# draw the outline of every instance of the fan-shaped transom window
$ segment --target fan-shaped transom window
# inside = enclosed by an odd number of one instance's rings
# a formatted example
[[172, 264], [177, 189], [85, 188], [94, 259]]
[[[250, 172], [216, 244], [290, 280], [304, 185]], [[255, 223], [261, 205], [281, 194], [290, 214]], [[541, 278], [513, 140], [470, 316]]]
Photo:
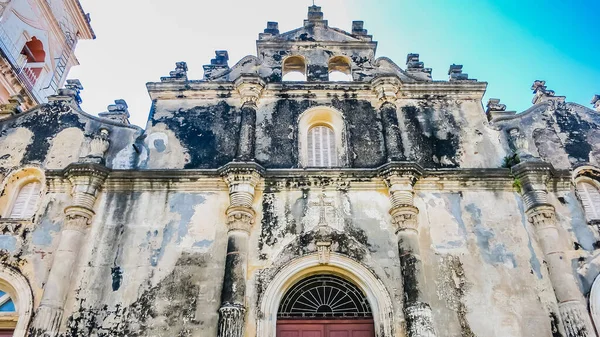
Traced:
[[20, 219], [24, 219], [31, 218], [35, 213], [37, 204], [40, 196], [41, 184], [39, 181], [35, 180], [25, 184], [20, 188], [12, 206], [9, 216], [9, 218]]
[[335, 133], [331, 127], [320, 125], [311, 128], [308, 133], [307, 145], [308, 155], [308, 166], [317, 167], [331, 167], [338, 166], [337, 159], [337, 154], [335, 140]]
[[353, 318], [357, 317], [364, 318], [372, 318], [372, 314], [370, 306], [365, 295], [357, 286], [350, 282], [334, 275], [315, 275], [302, 280], [293, 286], [285, 295], [280, 305], [278, 313], [278, 318], [282, 319], [295, 318]]
[[596, 185], [586, 180], [577, 182], [577, 191], [581, 201], [588, 221], [600, 220], [600, 191]]
[[0, 313], [12, 313], [16, 312], [16, 308], [12, 298], [11, 298], [9, 294], [1, 290], [0, 291]]

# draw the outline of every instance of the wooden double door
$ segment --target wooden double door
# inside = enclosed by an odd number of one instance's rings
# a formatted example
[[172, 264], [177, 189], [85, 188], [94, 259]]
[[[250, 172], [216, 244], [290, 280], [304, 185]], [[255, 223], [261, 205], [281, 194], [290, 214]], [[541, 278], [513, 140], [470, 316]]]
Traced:
[[276, 337], [375, 337], [373, 320], [279, 320], [277, 323], [277, 333]]

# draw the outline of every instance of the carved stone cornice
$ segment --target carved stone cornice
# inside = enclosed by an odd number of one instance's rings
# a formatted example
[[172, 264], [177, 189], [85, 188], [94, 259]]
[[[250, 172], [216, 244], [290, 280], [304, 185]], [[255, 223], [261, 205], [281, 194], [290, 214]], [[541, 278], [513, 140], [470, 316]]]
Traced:
[[64, 209], [67, 215], [73, 212], [91, 218], [94, 214], [93, 209], [96, 198], [100, 190], [110, 171], [109, 169], [102, 165], [91, 163], [72, 163], [63, 170], [63, 175], [71, 184], [71, 191], [73, 199], [72, 204]]
[[511, 168], [511, 171], [514, 177], [521, 180], [522, 185], [530, 184], [535, 185], [535, 189], [540, 189], [554, 176], [555, 170], [553, 166], [549, 163], [540, 161], [530, 161], [528, 162], [523, 162], [516, 165]]
[[402, 84], [398, 78], [394, 76], [386, 76], [384, 77], [378, 77], [374, 79], [371, 83], [374, 91], [380, 103], [385, 103], [387, 102], [396, 104], [395, 103], [398, 98], [398, 93]]
[[260, 165], [253, 162], [231, 162], [218, 169], [218, 172], [231, 189], [232, 186], [240, 184], [247, 184], [255, 188], [266, 170]]
[[418, 179], [422, 177], [425, 171], [419, 164], [412, 162], [391, 162], [381, 166], [378, 170], [378, 174], [385, 182], [390, 188], [396, 184], [403, 184], [410, 183], [411, 186], [414, 186]]
[[264, 81], [258, 76], [246, 75], [242, 75], [235, 81], [234, 85], [236, 90], [240, 95], [241, 101], [242, 106], [256, 106], [258, 102], [261, 97], [266, 85]]
[[228, 231], [243, 231], [249, 233], [250, 229], [254, 222], [255, 216], [255, 212], [252, 208], [232, 206], [227, 209], [227, 221]]

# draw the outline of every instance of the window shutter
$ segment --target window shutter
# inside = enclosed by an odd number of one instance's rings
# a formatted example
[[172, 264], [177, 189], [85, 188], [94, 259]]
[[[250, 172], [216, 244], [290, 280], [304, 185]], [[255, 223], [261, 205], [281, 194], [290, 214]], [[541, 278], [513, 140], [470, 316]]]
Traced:
[[600, 220], [600, 191], [594, 185], [587, 182], [578, 182], [577, 187], [578, 193], [582, 203], [586, 216], [588, 220]]
[[335, 133], [331, 128], [324, 126], [318, 126], [310, 129], [308, 135], [308, 140], [307, 144], [308, 148], [308, 162], [309, 166], [320, 167], [326, 167], [337, 166], [337, 154], [335, 144]]
[[314, 150], [315, 143], [314, 139], [315, 137], [314, 133], [314, 129], [310, 129], [307, 139], [307, 158], [307, 162], [308, 166], [315, 166], [315, 148]]
[[32, 217], [35, 213], [36, 207], [39, 197], [41, 187], [38, 181], [28, 183], [21, 187], [16, 198], [9, 216], [11, 218], [16, 218], [23, 219]]

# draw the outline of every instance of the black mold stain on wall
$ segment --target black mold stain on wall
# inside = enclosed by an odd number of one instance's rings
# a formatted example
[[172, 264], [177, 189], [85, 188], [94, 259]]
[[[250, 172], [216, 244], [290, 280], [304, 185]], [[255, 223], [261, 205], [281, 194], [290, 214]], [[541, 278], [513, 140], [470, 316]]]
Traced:
[[308, 69], [307, 80], [310, 81], [328, 81], [329, 75], [329, 71], [328, 66], [325, 65], [309, 64], [307, 68]]
[[128, 306], [116, 305], [113, 309], [106, 306], [97, 309], [90, 307], [91, 303], [86, 303], [84, 298], [80, 300], [79, 310], [69, 317], [67, 323], [67, 333], [63, 336], [76, 337], [85, 337], [93, 335], [100, 337], [131, 337], [154, 336], [158, 337], [185, 336], [191, 336], [190, 332], [205, 328], [209, 324], [216, 332], [216, 322], [199, 321], [196, 317], [196, 302], [199, 294], [198, 275], [203, 272], [211, 258], [200, 254], [186, 254], [179, 259], [172, 273], [155, 286], [142, 291], [137, 301]]
[[[274, 205], [275, 201], [275, 193], [272, 192], [268, 193], [265, 192], [263, 196], [262, 208], [263, 212], [263, 216], [261, 222], [261, 233], [259, 238], [258, 247], [259, 251], [261, 251], [265, 245], [271, 246], [277, 243], [276, 231], [278, 223], [278, 218], [276, 214]], [[260, 258], [266, 259], [266, 256], [260, 254]]]
[[[406, 130], [409, 141], [405, 146], [409, 147], [409, 159], [416, 161], [427, 168], [458, 167], [458, 158], [460, 142], [458, 135], [459, 128], [453, 115], [446, 111], [441, 111], [440, 120], [436, 120], [434, 108], [427, 106], [420, 107], [410, 106], [406, 106], [401, 108], [406, 128]], [[447, 123], [452, 131], [446, 131], [445, 139], [441, 139], [436, 136], [441, 129], [439, 123], [442, 121]]]
[[269, 147], [266, 150], [269, 156], [268, 162], [259, 163], [267, 168], [293, 168], [298, 167], [299, 163], [298, 157], [297, 134], [298, 130], [297, 123], [299, 115], [304, 111], [311, 107], [312, 103], [307, 100], [299, 101], [288, 99], [282, 99], [277, 102], [272, 112], [271, 118], [265, 122], [264, 132], [271, 140]]
[[[67, 128], [74, 127], [85, 131], [85, 123], [80, 121], [80, 116], [75, 113], [69, 112], [56, 113], [56, 112], [45, 112], [39, 110], [29, 113], [17, 119], [12, 123], [8, 123], [3, 127], [2, 136], [10, 129], [21, 127], [29, 129], [33, 133], [32, 141], [27, 147], [21, 163], [23, 165], [34, 162], [42, 163], [45, 159], [50, 147], [50, 142], [58, 133]], [[74, 146], [80, 146], [80, 144], [74, 144]]]
[[333, 107], [341, 111], [344, 115], [347, 130], [348, 144], [348, 151], [352, 163], [351, 167], [364, 168], [378, 167], [385, 162], [385, 146], [383, 138], [383, 129], [380, 115], [369, 101], [364, 100], [348, 99], [341, 100], [334, 97], [333, 102]]
[[200, 106], [187, 110], [181, 110], [173, 112], [172, 116], [152, 120], [152, 126], [162, 122], [171, 130], [190, 154], [190, 162], [186, 164], [184, 168], [212, 168], [219, 167], [233, 160], [237, 148], [240, 112], [222, 101], [215, 105]]
[[570, 109], [563, 107], [564, 108], [559, 108], [554, 112], [555, 118], [559, 127], [560, 131], [566, 134], [565, 150], [572, 161], [579, 162], [588, 162], [592, 147], [587, 140], [587, 135], [590, 130], [594, 129], [598, 130], [598, 126], [581, 119], [577, 114], [573, 113]]

